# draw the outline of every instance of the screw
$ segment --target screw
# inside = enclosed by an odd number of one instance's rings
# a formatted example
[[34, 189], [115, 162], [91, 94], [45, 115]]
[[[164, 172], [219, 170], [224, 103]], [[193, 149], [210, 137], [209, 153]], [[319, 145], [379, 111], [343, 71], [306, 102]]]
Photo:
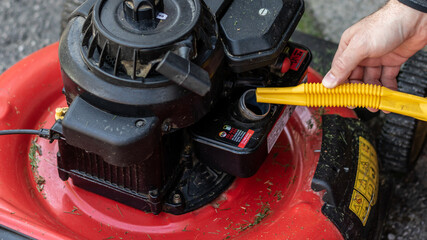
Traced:
[[174, 194], [173, 197], [173, 203], [176, 204], [181, 204], [182, 201], [181, 196], [180, 194]]
[[153, 198], [157, 198], [158, 194], [158, 190], [156, 189], [149, 191], [149, 195]]
[[143, 125], [144, 127], [146, 123], [145, 120], [138, 120], [137, 122], [136, 120], [135, 126], [139, 128], [143, 127]]
[[259, 11], [259, 15], [262, 16], [266, 16], [269, 12], [269, 10], [265, 8], [261, 8]]

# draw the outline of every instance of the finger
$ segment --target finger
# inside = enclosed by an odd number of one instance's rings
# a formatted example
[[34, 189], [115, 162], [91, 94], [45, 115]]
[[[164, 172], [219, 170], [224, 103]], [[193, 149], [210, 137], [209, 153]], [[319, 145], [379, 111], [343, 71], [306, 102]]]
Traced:
[[[348, 32], [349, 32], [349, 29], [347, 29], [343, 34], [341, 37], [337, 50], [332, 61], [332, 62], [336, 61], [337, 58], [342, 55], [342, 54], [348, 46], [350, 39]], [[335, 77], [330, 75], [330, 71], [327, 72], [329, 73], [327, 73], [322, 81], [323, 85], [328, 88], [332, 88], [331, 85], [330, 81], [334, 82]], [[332, 78], [332, 80], [330, 79], [328, 78]]]
[[350, 32], [350, 29], [347, 29], [343, 34], [341, 37], [337, 50], [334, 56], [333, 60], [336, 60], [334, 59], [338, 57], [336, 56], [341, 56], [344, 51], [348, 46], [349, 41], [350, 43], [351, 37], [352, 35], [348, 32]]
[[380, 57], [373, 57], [364, 59], [359, 65], [362, 66], [394, 66], [401, 65], [409, 58], [404, 57], [392, 52], [387, 54]]
[[367, 107], [366, 109], [370, 110], [369, 111], [374, 113], [379, 111], [379, 109], [378, 109]]
[[400, 68], [400, 66], [386, 67], [388, 66], [384, 67], [383, 67], [380, 80], [383, 86], [388, 88], [392, 90], [397, 90], [397, 83], [396, 79], [398, 74], [399, 74]]
[[372, 67], [384, 65], [382, 64], [383, 60], [382, 58], [377, 58], [377, 57], [375, 58], [367, 58], [360, 62], [359, 65], [365, 67]]
[[364, 70], [364, 74], [363, 79], [364, 83], [369, 84], [377, 85], [381, 85], [380, 79], [382, 71], [382, 67], [366, 67]]
[[351, 81], [352, 80], [362, 80], [364, 75], [364, 68], [359, 66], [351, 73], [351, 75], [349, 77], [350, 83]]
[[350, 79], [349, 81], [350, 83], [361, 84], [363, 83], [363, 81], [358, 79]]
[[333, 88], [343, 83], [349, 77], [352, 72], [365, 57], [362, 50], [357, 47], [360, 43], [353, 43], [353, 40], [342, 53], [341, 55], [336, 55], [332, 64], [331, 69], [325, 77], [322, 82], [325, 87], [329, 88]]

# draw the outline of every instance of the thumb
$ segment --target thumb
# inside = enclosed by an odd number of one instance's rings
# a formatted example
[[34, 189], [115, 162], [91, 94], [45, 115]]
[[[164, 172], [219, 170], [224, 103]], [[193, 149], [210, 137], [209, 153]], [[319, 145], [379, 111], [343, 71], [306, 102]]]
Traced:
[[363, 49], [354, 47], [354, 43], [352, 46], [351, 42], [341, 53], [337, 52], [332, 63], [331, 69], [325, 76], [322, 82], [325, 87], [329, 88], [333, 88], [345, 82], [348, 78], [352, 72], [359, 64], [363, 60], [364, 56], [362, 54]]

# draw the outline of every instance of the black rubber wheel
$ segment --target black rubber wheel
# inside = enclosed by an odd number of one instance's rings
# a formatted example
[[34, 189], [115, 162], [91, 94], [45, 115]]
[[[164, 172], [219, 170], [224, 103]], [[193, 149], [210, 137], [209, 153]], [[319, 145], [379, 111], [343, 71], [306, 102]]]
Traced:
[[[385, 118], [381, 133], [378, 140], [378, 151], [380, 159], [385, 169], [400, 173], [406, 173], [412, 169], [419, 154], [424, 144], [427, 132], [427, 124], [423, 122], [410, 117], [404, 116], [398, 114], [390, 113]], [[399, 91], [405, 92], [411, 94], [426, 97], [427, 93], [427, 52], [420, 51], [408, 60], [402, 68], [397, 80]]]
[[68, 19], [72, 12], [79, 6], [87, 0], [67, 0], [64, 2], [64, 6], [61, 15], [61, 33], [65, 28], [68, 22]]

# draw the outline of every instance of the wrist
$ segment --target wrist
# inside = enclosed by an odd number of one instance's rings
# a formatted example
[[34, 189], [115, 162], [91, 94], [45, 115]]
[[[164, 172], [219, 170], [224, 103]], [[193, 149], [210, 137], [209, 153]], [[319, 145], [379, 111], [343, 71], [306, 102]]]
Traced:
[[413, 37], [415, 36], [420, 39], [427, 40], [427, 13], [420, 11], [402, 3], [397, 0], [390, 0], [384, 7], [382, 10], [389, 13], [385, 17], [389, 18], [394, 19], [401, 29], [400, 30], [403, 35], [407, 38]]
[[427, 13], [421, 13], [421, 15], [419, 19], [418, 20], [417, 25], [417, 29], [415, 34], [421, 37], [424, 41], [424, 45], [426, 45], [427, 43]]
[[407, 27], [413, 31], [410, 31], [410, 36], [409, 34], [408, 38], [412, 37], [418, 40], [417, 43], [418, 43], [424, 47], [427, 43], [427, 13], [422, 12], [400, 3], [400, 4], [404, 5], [406, 13], [405, 17], [406, 16], [408, 20], [406, 21], [411, 21], [410, 26]]

